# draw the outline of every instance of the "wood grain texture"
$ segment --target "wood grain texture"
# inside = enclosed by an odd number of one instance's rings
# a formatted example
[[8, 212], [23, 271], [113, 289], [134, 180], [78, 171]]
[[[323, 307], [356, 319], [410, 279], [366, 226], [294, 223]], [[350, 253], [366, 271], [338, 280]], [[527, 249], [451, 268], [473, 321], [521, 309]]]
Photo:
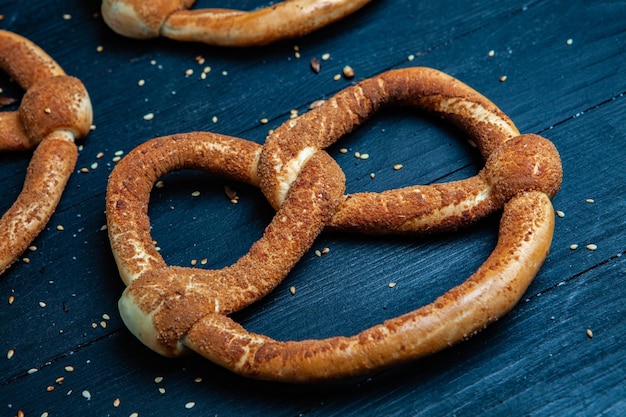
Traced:
[[[113, 34], [97, 15], [99, 1], [0, 2], [0, 28], [18, 32], [42, 46], [68, 73], [83, 80], [93, 101], [96, 129], [83, 142], [77, 166], [90, 172], [73, 174], [51, 222], [34, 243], [37, 248], [0, 277], [0, 415], [42, 415], [129, 415], [136, 410], [140, 416], [181, 414], [222, 415], [460, 415], [623, 415], [626, 411], [624, 336], [626, 323], [624, 307], [626, 174], [623, 168], [626, 107], [624, 3], [607, 1], [484, 2], [379, 0], [341, 22], [298, 40], [256, 49], [230, 50], [164, 40], [134, 41]], [[551, 254], [521, 303], [510, 314], [468, 342], [411, 365], [355, 381], [304, 387], [244, 380], [195, 356], [178, 360], [164, 359], [147, 350], [126, 331], [115, 306], [123, 288], [112, 258], [104, 229], [104, 192], [116, 150], [125, 153], [149, 138], [173, 133], [206, 130], [263, 142], [267, 132], [289, 118], [291, 108], [304, 112], [312, 101], [328, 97], [353, 82], [389, 69], [414, 65], [432, 66], [453, 75], [480, 91], [509, 115], [523, 133], [539, 133], [555, 143], [563, 161], [564, 183], [553, 204], [566, 215], [557, 219]], [[397, 239], [323, 233], [313, 248], [331, 248], [323, 257], [307, 254], [278, 289], [260, 302], [237, 314], [235, 318], [251, 330], [282, 340], [350, 334], [422, 305], [464, 280], [483, 261], [495, 243], [497, 216], [458, 234]], [[164, 176], [165, 187], [154, 191], [150, 209], [155, 237], [167, 262], [184, 266], [207, 257], [206, 269], [228, 265], [246, 252], [274, 214], [259, 190], [203, 173], [183, 171]], [[438, 182], [471, 177], [483, 165], [478, 154], [466, 144], [463, 135], [431, 116], [403, 109], [382, 112], [329, 150], [348, 176], [348, 192], [378, 191], [410, 184]], [[0, 154], [0, 211], [5, 212], [20, 191], [30, 153]], [[223, 1], [218, 5], [243, 9], [267, 5], [265, 0]], [[0, 83], [5, 95], [19, 95], [21, 91], [2, 74]], [[241, 196], [238, 205], [230, 204], [222, 189], [229, 183]], [[346, 64], [355, 68], [355, 79], [332, 80]], [[330, 54], [317, 75], [310, 69], [310, 59]], [[354, 151], [369, 153], [369, 160], [356, 160]], [[199, 76], [205, 65], [212, 68], [203, 81]], [[196, 7], [208, 7], [216, 2], [199, 0]], [[594, 252], [584, 248], [589, 242], [598, 245]], [[185, 410], [187, 401], [196, 401], [194, 409]], [[396, 162], [405, 165], [401, 171], [391, 169]], [[5, 358], [9, 348], [16, 351], [11, 360]], [[155, 113], [152, 121], [142, 119], [146, 113]]]

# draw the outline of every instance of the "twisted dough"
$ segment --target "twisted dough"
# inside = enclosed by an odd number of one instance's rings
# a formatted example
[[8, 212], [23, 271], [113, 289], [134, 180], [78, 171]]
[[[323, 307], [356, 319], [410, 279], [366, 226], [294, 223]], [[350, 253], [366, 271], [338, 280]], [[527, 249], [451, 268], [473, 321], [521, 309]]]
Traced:
[[[459, 80], [432, 68], [415, 67], [389, 71], [345, 89], [316, 108], [283, 124], [268, 136], [258, 165], [262, 191], [274, 208], [279, 207], [299, 169], [317, 150], [326, 148], [351, 131], [384, 105], [407, 105], [432, 111], [453, 122], [467, 133], [487, 161], [485, 168], [475, 176], [464, 180], [441, 184], [412, 186], [380, 193], [361, 193], [345, 196], [329, 224], [329, 228], [379, 234], [451, 230], [475, 221], [499, 209], [520, 189], [544, 191], [552, 197], [561, 185], [560, 159], [557, 150], [551, 142], [536, 135], [519, 136], [519, 132], [511, 120], [489, 100]], [[516, 187], [510, 184], [515, 177]]]
[[[107, 190], [106, 212], [112, 249], [121, 274], [127, 286], [119, 302], [120, 313], [128, 328], [146, 345], [165, 356], [177, 356], [191, 349], [238, 374], [259, 379], [298, 382], [310, 382], [360, 375], [427, 355], [467, 338], [513, 308], [540, 268], [549, 250], [554, 226], [554, 214], [550, 199], [562, 182], [560, 159], [552, 143], [536, 135], [519, 135], [510, 120], [478, 93], [436, 71], [423, 68], [393, 71], [340, 93], [321, 109], [282, 125], [263, 147], [246, 140], [199, 132], [153, 139], [133, 150], [113, 169]], [[353, 225], [336, 220], [351, 199], [343, 198], [345, 176], [335, 162], [322, 149], [365, 119], [383, 102], [416, 104], [445, 114], [470, 132], [488, 161], [480, 177], [478, 198], [474, 187], [463, 188], [472, 181], [436, 189], [441, 200], [425, 202], [424, 217], [414, 214], [411, 221], [425, 225], [408, 230], [419, 231], [429, 230], [429, 220], [437, 228], [454, 227], [453, 220], [464, 224], [477, 199], [490, 200], [489, 210], [478, 210], [472, 218], [495, 209], [498, 204], [504, 207], [497, 244], [491, 255], [471, 277], [430, 304], [349, 337], [339, 336], [321, 340], [276, 341], [266, 336], [250, 333], [226, 315], [253, 303], [278, 285], [326, 225], [349, 228]], [[278, 210], [274, 219], [248, 253], [230, 267], [213, 271], [167, 266], [153, 245], [147, 213], [150, 189], [163, 173], [180, 168], [204, 169], [262, 188]], [[384, 192], [373, 199], [384, 204], [358, 207], [367, 232], [392, 233], [394, 199], [398, 193], [428, 193], [422, 188]]]
[[267, 7], [248, 12], [230, 9], [216, 9], [186, 10], [194, 4], [196, 0], [103, 0], [101, 9], [104, 20], [115, 32], [128, 37], [142, 39], [157, 37], [161, 35], [175, 40], [203, 42], [210, 45], [243, 47], [265, 45], [282, 39], [300, 37], [339, 20], [366, 5], [372, 0], [286, 0]]
[[39, 47], [30, 41], [16, 34], [0, 30], [0, 67], [5, 71], [26, 90], [18, 111], [0, 113], [0, 150], [20, 150], [36, 148], [28, 168], [23, 189], [17, 199], [0, 220], [0, 273], [4, 272], [27, 247], [46, 224], [57, 206], [64, 188], [77, 160], [77, 151], [74, 141], [87, 135], [92, 123], [92, 111], [90, 99], [82, 83], [77, 79], [66, 75], [61, 67]]

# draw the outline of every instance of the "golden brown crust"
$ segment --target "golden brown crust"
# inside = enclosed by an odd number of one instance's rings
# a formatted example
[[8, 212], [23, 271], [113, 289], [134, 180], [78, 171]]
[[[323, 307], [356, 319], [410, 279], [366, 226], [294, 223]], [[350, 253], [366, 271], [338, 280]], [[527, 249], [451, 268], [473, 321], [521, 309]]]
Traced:
[[[562, 173], [559, 155], [553, 144], [538, 135], [520, 135], [511, 121], [491, 102], [457, 80], [432, 69], [418, 68], [387, 72], [342, 91], [319, 108], [285, 123], [271, 134], [263, 147], [248, 141], [215, 134], [197, 132], [154, 139], [133, 150], [112, 171], [107, 192], [107, 215], [111, 245], [122, 277], [128, 285], [119, 302], [120, 313], [128, 328], [146, 345], [163, 355], [176, 356], [192, 350], [243, 376], [280, 381], [309, 382], [355, 376], [424, 356], [467, 338], [510, 310], [526, 290], [548, 253], [554, 225], [554, 215], [550, 199], [560, 186]], [[279, 342], [262, 335], [250, 333], [227, 316], [266, 295], [280, 282], [311, 245], [324, 226], [370, 233], [395, 233], [449, 230], [468, 224], [504, 206], [497, 246], [481, 267], [468, 280], [423, 307], [353, 335], [314, 340]], [[232, 266], [212, 271], [167, 266], [153, 245], [147, 213], [151, 186], [163, 173], [182, 167], [208, 170], [260, 187], [277, 211], [260, 240]], [[362, 193], [344, 197], [344, 173], [323, 150], [366, 119], [379, 107], [391, 103], [413, 105], [440, 113], [468, 131], [487, 160], [479, 174], [466, 180], [428, 186], [415, 186], [378, 193]]]
[[88, 134], [92, 121], [91, 103], [86, 90], [80, 81], [66, 75], [60, 66], [39, 47], [23, 37], [10, 32], [0, 31], [0, 68], [8, 72], [26, 91], [18, 112], [1, 113], [0, 150], [20, 150], [36, 148], [28, 168], [23, 190], [15, 202], [0, 220], [0, 274], [10, 266], [48, 222], [60, 199], [64, 188], [76, 163], [77, 151], [74, 140]]
[[103, 0], [102, 11], [105, 22], [116, 32], [126, 36], [142, 39], [161, 35], [175, 40], [201, 42], [211, 45], [240, 47], [265, 45], [283, 39], [299, 37], [339, 20], [361, 8], [372, 0], [287, 0], [252, 11], [213, 8], [197, 10], [185, 10], [192, 6], [195, 0], [160, 0], [156, 1], [134, 0]]

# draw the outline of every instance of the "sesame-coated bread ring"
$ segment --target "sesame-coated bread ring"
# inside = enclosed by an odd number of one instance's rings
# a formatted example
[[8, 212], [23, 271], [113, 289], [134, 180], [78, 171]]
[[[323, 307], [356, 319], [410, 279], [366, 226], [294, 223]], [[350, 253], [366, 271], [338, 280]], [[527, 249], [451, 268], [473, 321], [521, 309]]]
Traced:
[[36, 148], [28, 168], [23, 189], [14, 203], [0, 220], [0, 273], [4, 272], [28, 246], [45, 226], [56, 208], [66, 184], [76, 164], [77, 150], [74, 141], [88, 135], [92, 122], [92, 107], [87, 91], [78, 79], [66, 75], [62, 68], [38, 46], [20, 35], [0, 30], [0, 67], [26, 90], [18, 111], [0, 113], [0, 150], [4, 151], [32, 149]]
[[[389, 71], [363, 81], [341, 91], [318, 107], [294, 119], [289, 120], [268, 135], [259, 163], [259, 173], [262, 191], [274, 208], [279, 207], [300, 166], [319, 149], [325, 149], [358, 126], [384, 105], [406, 105], [432, 111], [453, 122], [466, 133], [487, 161], [486, 167], [475, 176], [464, 180], [440, 184], [412, 186], [380, 193], [359, 193], [345, 196], [329, 224], [329, 228], [377, 234], [452, 230], [472, 222], [502, 208], [504, 203], [517, 191], [542, 190], [550, 196], [555, 194], [561, 183], [560, 159], [557, 150], [551, 142], [536, 135], [519, 135], [519, 131], [508, 117], [489, 100], [465, 84], [446, 74], [431, 68], [415, 67]], [[525, 154], [523, 159], [517, 160], [516, 153]], [[505, 169], [508, 175], [502, 176]]]
[[[405, 72], [425, 79], [423, 87], [385, 90], [388, 73], [374, 79], [382, 91], [393, 91], [398, 103], [415, 104], [443, 113], [470, 132], [487, 161], [484, 170], [472, 181], [434, 189], [426, 187], [412, 193], [439, 193], [438, 204], [427, 202], [424, 217], [414, 214], [411, 221], [421, 226], [408, 229], [390, 227], [394, 218], [375, 204], [358, 207], [367, 233], [417, 232], [458, 227], [469, 221], [457, 207], [471, 212], [475, 200], [490, 199], [489, 209], [468, 217], [472, 220], [503, 206], [497, 245], [486, 261], [466, 281], [425, 306], [352, 335], [301, 341], [277, 341], [263, 335], [251, 333], [227, 316], [269, 293], [280, 283], [326, 225], [359, 231], [335, 219], [346, 209], [345, 178], [340, 168], [322, 149], [365, 119], [376, 107], [361, 93], [355, 98], [362, 106], [351, 105], [350, 96], [343, 91], [327, 103], [340, 118], [333, 118], [312, 110], [313, 117], [286, 122], [262, 146], [245, 140], [209, 133], [196, 132], [152, 139], [130, 152], [112, 171], [107, 189], [106, 212], [111, 246], [120, 273], [127, 286], [118, 304], [122, 318], [131, 332], [146, 345], [164, 356], [177, 356], [191, 350], [232, 371], [247, 377], [288, 382], [313, 382], [357, 376], [419, 358], [466, 339], [514, 308], [548, 255], [554, 228], [554, 212], [550, 199], [560, 187], [562, 173], [558, 153], [550, 142], [536, 135], [520, 135], [508, 118], [482, 96], [466, 87], [459, 91], [459, 82], [433, 70], [419, 69]], [[165, 265], [150, 235], [150, 221], [147, 214], [150, 191], [155, 181], [168, 171], [185, 168], [202, 169], [261, 187], [278, 211], [262, 236], [236, 264], [216, 271]], [[392, 207], [399, 189], [377, 195], [382, 204]], [[354, 88], [367, 92], [365, 81]], [[268, 179], [270, 171], [282, 180]], [[447, 87], [431, 82], [447, 80]]]
[[104, 20], [115, 32], [131, 38], [144, 39], [164, 36], [175, 40], [201, 42], [211, 45], [241, 47], [265, 45], [279, 40], [300, 37], [339, 20], [363, 7], [372, 0], [287, 0], [251, 11], [217, 8], [188, 10], [196, 0], [103, 0], [101, 9]]

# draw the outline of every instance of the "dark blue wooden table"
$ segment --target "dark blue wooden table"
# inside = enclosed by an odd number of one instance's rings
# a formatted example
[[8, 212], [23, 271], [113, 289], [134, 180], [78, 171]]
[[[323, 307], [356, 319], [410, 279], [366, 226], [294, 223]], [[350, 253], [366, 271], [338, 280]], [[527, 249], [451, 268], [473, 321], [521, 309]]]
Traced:
[[[230, 49], [159, 39], [141, 42], [116, 35], [101, 20], [98, 0], [0, 1], [0, 27], [30, 38], [85, 84], [93, 101], [95, 130], [81, 143], [77, 168], [51, 221], [33, 243], [34, 247], [0, 277], [0, 414], [4, 416], [125, 416], [202, 415], [206, 416], [281, 415], [566, 416], [626, 415], [626, 196], [626, 75], [626, 1], [526, 1], [378, 0], [343, 21], [305, 37], [260, 48]], [[555, 143], [563, 159], [564, 183], [552, 203], [565, 216], [557, 218], [551, 252], [535, 280], [514, 311], [469, 340], [430, 357], [357, 380], [319, 385], [293, 385], [242, 379], [196, 355], [180, 359], [165, 359], [143, 346], [125, 329], [116, 307], [123, 287], [113, 260], [105, 228], [105, 188], [116, 157], [150, 138], [179, 132], [212, 131], [263, 143], [268, 130], [288, 120], [293, 109], [304, 113], [312, 101], [327, 98], [352, 83], [389, 69], [430, 65], [474, 87], [502, 108], [523, 132], [541, 134]], [[234, 316], [249, 329], [282, 340], [348, 335], [421, 306], [466, 279], [489, 254], [496, 240], [499, 214], [458, 233], [424, 237], [372, 237], [324, 232], [284, 282], [269, 296]], [[187, 170], [167, 174], [150, 199], [153, 234], [167, 263], [188, 266], [196, 259], [201, 268], [220, 268], [236, 261], [260, 236], [274, 213], [259, 190], [212, 175]], [[481, 159], [462, 134], [428, 115], [406, 109], [383, 111], [329, 150], [347, 174], [347, 192], [371, 191], [467, 178], [483, 167]], [[3, 214], [20, 192], [31, 152], [0, 154], [0, 210]], [[196, 7], [222, 6], [249, 9], [268, 4], [264, 1], [204, 1]], [[5, 95], [22, 93], [5, 75], [0, 81]], [[231, 204], [223, 192], [226, 184], [238, 190], [239, 204]], [[355, 70], [354, 79], [333, 79], [347, 64]], [[319, 73], [310, 70], [313, 57], [322, 61]], [[355, 159], [355, 152], [369, 153], [369, 160]], [[313, 252], [326, 247], [331, 251], [320, 258]]]

